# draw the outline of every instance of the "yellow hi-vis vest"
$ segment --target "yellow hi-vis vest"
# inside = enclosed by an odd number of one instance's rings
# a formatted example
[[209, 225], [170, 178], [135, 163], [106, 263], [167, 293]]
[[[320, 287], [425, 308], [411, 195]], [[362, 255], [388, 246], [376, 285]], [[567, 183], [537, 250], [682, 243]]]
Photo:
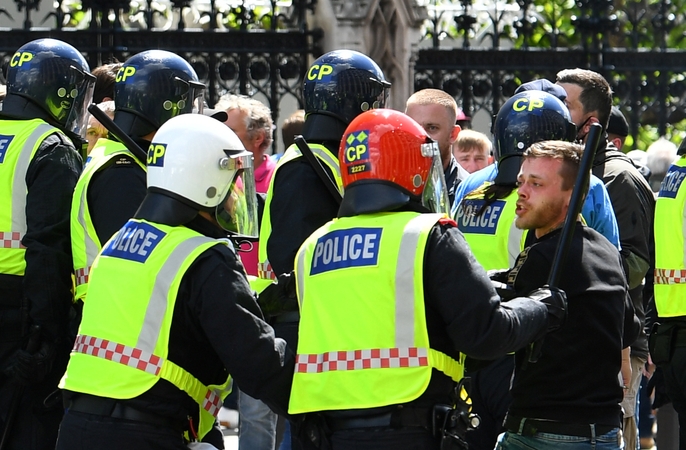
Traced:
[[463, 376], [463, 364], [430, 347], [425, 314], [423, 276], [424, 253], [429, 232], [442, 216], [438, 214], [380, 213], [333, 220], [316, 231], [304, 242], [297, 253], [295, 274], [301, 314], [296, 366], [288, 411], [293, 414], [327, 410], [364, 409], [409, 402], [419, 397], [427, 389], [434, 367], [458, 382]]
[[0, 192], [4, 193], [0, 209], [0, 273], [5, 274], [23, 276], [26, 268], [25, 255], [26, 248], [22, 245], [22, 240], [27, 230], [26, 215], [26, 199], [27, 193], [26, 176], [29, 165], [41, 143], [48, 135], [63, 132], [40, 119], [31, 120], [0, 120]]
[[515, 259], [523, 249], [525, 233], [514, 225], [516, 205], [518, 195], [516, 189], [505, 198], [497, 200], [490, 204], [480, 216], [475, 215], [482, 207], [485, 202], [484, 198], [485, 190], [493, 182], [485, 182], [482, 186], [469, 193], [460, 204], [456, 212], [455, 220], [476, 259], [486, 270], [501, 269], [507, 269], [514, 266]]
[[656, 201], [654, 225], [655, 253], [654, 294], [657, 311], [660, 317], [671, 317], [686, 316], [686, 254], [685, 247], [686, 223], [684, 215], [686, 214], [686, 183], [682, 183], [686, 177], [686, 156], [681, 156], [669, 169], [663, 181]]
[[70, 222], [71, 234], [71, 241], [75, 279], [75, 300], [84, 300], [87, 292], [87, 284], [91, 267], [102, 246], [91, 219], [87, 197], [88, 188], [93, 176], [114, 158], [120, 155], [129, 155], [137, 162], [142, 169], [146, 170], [145, 166], [127, 150], [124, 144], [106, 139], [99, 139], [91, 152], [86, 165], [77, 183], [72, 199]]
[[93, 264], [89, 282], [88, 299], [84, 306], [83, 317], [66, 372], [60, 383], [60, 388], [103, 397], [118, 399], [131, 399], [147, 392], [161, 377], [185, 392], [198, 403], [200, 415], [198, 436], [202, 438], [211, 428], [224, 399], [230, 391], [230, 375], [222, 385], [205, 386], [193, 375], [167, 358], [172, 317], [181, 279], [194, 260], [207, 249], [222, 242], [201, 235], [185, 227], [171, 227], [145, 221], [131, 219], [107, 242]]
[[[278, 171], [283, 165], [303, 156], [296, 144], [292, 144], [278, 162], [271, 179], [266, 198], [260, 231], [259, 240], [258, 263], [258, 278], [249, 277], [251, 286], [254, 291], [260, 292], [275, 279], [278, 274], [274, 273], [269, 262], [267, 251], [267, 243], [271, 233], [272, 229], [270, 214], [270, 206], [273, 195], [273, 185]], [[313, 153], [332, 173], [339, 192], [343, 193], [343, 186], [340, 171], [340, 165], [338, 159], [324, 146], [317, 144], [308, 144]]]

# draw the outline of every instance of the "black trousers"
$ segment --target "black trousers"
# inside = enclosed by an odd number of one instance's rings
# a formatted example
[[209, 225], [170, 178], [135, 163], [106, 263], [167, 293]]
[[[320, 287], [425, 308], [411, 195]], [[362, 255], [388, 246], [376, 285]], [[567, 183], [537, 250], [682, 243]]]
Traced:
[[514, 355], [505, 355], [482, 369], [468, 374], [471, 378], [470, 391], [470, 396], [472, 400], [472, 412], [480, 415], [481, 421], [479, 428], [467, 431], [466, 438], [470, 450], [492, 450], [495, 446], [498, 435], [504, 431], [503, 422], [508, 409], [512, 401], [510, 390], [510, 384], [514, 367]]
[[123, 449], [132, 450], [189, 450], [178, 430], [140, 422], [134, 422], [103, 416], [67, 411], [60, 426], [56, 450], [119, 450]]
[[672, 401], [673, 406], [678, 415], [679, 427], [679, 450], [686, 450], [686, 342], [679, 342], [674, 351], [670, 362], [661, 364], [660, 365], [664, 375], [667, 394]]

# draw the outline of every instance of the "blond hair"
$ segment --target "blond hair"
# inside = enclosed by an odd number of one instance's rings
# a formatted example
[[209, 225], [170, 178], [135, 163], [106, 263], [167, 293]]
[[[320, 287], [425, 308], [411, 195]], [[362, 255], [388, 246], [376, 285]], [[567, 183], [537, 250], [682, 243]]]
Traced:
[[450, 113], [452, 117], [451, 122], [455, 122], [457, 115], [457, 104], [454, 98], [446, 92], [438, 89], [428, 88], [416, 92], [409, 97], [406, 103], [406, 109], [410, 104], [427, 105], [438, 104], [444, 106]]

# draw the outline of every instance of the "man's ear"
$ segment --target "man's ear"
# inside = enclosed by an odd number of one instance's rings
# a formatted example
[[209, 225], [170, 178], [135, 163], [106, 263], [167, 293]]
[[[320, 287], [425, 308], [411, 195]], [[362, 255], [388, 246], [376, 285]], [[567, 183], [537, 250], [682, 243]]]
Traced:
[[450, 140], [451, 144], [455, 142], [457, 138], [460, 131], [461, 131], [461, 127], [459, 125], [455, 125], [450, 135]]
[[584, 127], [583, 131], [585, 135], [589, 133], [590, 131], [591, 125], [596, 123], [600, 123], [597, 117], [593, 115], [592, 116], [588, 118], [584, 126]]

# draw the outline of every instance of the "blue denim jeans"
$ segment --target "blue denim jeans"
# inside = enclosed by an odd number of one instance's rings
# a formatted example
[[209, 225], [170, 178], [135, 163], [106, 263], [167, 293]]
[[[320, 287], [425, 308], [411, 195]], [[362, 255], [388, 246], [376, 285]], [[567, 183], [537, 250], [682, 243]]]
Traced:
[[624, 448], [624, 444], [618, 427], [608, 433], [597, 437], [593, 440], [585, 437], [581, 437], [546, 433], [537, 433], [533, 436], [524, 436], [509, 432], [505, 432], [499, 436], [496, 450], [554, 450], [558, 449], [573, 450], [620, 450]]
[[274, 449], [276, 438], [276, 429], [277, 415], [265, 404], [262, 401], [255, 399], [240, 391], [238, 401], [240, 430], [239, 431], [239, 450], [269, 450]]

